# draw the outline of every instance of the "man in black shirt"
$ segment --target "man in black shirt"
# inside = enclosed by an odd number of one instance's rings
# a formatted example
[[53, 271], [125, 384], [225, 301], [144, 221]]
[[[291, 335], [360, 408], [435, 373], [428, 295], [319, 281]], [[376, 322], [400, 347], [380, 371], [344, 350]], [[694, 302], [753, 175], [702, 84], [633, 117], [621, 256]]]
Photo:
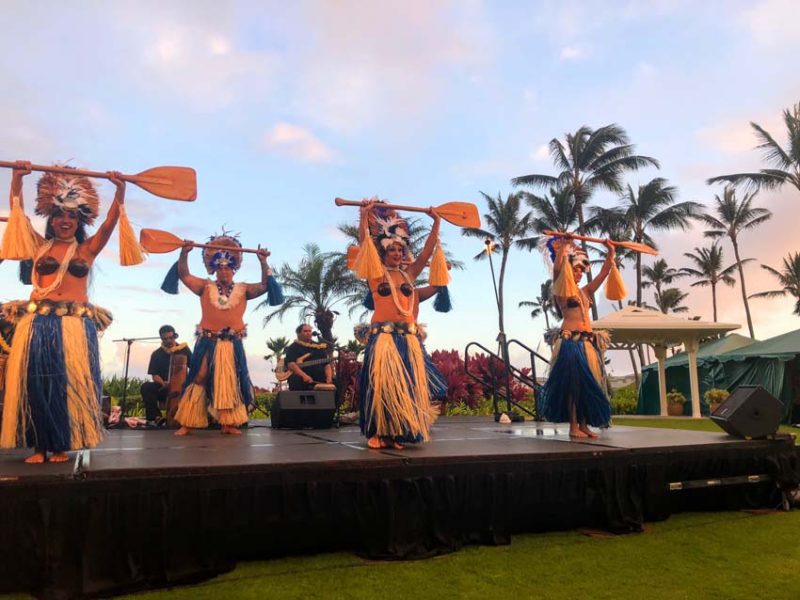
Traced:
[[296, 328], [297, 339], [287, 348], [284, 359], [287, 369], [292, 373], [288, 379], [289, 389], [302, 391], [312, 389], [316, 383], [332, 383], [332, 370], [329, 358], [326, 351], [328, 344], [311, 342], [313, 331], [310, 325], [301, 325]]
[[174, 354], [181, 354], [187, 356], [187, 365], [191, 358], [191, 352], [188, 348], [186, 343], [177, 344], [177, 334], [171, 325], [165, 325], [158, 329], [162, 344], [157, 350], [152, 353], [147, 373], [152, 376], [153, 381], [143, 383], [141, 387], [141, 393], [145, 408], [145, 416], [148, 426], [155, 426], [161, 418], [161, 413], [158, 402], [166, 402], [171, 363], [171, 359]]

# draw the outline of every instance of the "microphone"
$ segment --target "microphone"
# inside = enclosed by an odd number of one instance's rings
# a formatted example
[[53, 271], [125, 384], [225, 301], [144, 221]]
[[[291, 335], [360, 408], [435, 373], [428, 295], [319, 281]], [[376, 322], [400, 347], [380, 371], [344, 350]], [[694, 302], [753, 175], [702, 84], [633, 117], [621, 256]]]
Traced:
[[321, 334], [317, 331], [313, 331], [312, 333], [312, 337], [320, 337]]

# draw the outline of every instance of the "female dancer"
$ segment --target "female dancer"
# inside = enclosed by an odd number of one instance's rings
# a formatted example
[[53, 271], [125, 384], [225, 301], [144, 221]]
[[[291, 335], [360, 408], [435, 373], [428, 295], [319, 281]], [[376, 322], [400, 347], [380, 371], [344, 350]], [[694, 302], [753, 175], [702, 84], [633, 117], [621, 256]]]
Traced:
[[[108, 172], [109, 179], [116, 185], [115, 197], [106, 217], [94, 236], [88, 237], [85, 228], [98, 217], [99, 198], [90, 180], [83, 176], [45, 173], [38, 182], [35, 213], [48, 218], [44, 237], [36, 233], [24, 217], [19, 220], [28, 235], [33, 254], [32, 292], [29, 301], [10, 302], [3, 306], [4, 317], [16, 324], [6, 371], [6, 392], [0, 436], [0, 446], [6, 448], [27, 446], [34, 448], [34, 454], [26, 459], [27, 463], [63, 462], [69, 459], [66, 451], [94, 447], [102, 440], [101, 400], [102, 384], [100, 374], [97, 333], [111, 324], [110, 312], [88, 303], [87, 282], [89, 273], [96, 258], [106, 245], [118, 221], [125, 194], [125, 183], [117, 172]], [[30, 163], [21, 161], [13, 172], [11, 190], [12, 213], [23, 209], [22, 178], [30, 172]], [[11, 223], [5, 232], [10, 236]]]
[[440, 375], [429, 376], [429, 371], [434, 368], [427, 357], [422, 341], [424, 333], [416, 322], [419, 299], [414, 283], [437, 247], [440, 217], [432, 209], [427, 212], [433, 219], [433, 226], [420, 255], [412, 262], [403, 262], [408, 253], [409, 237], [407, 224], [390, 209], [382, 208], [379, 203], [370, 200], [360, 208], [360, 228], [361, 252], [373, 241], [380, 257], [382, 275], [368, 280], [374, 307], [360, 380], [360, 425], [370, 448], [394, 447], [401, 450], [404, 443], [416, 443], [429, 440], [429, 430], [437, 415], [431, 404], [431, 398], [446, 395], [446, 385]]
[[550, 374], [540, 393], [540, 411], [549, 422], [570, 422], [569, 436], [576, 438], [596, 438], [597, 434], [589, 426], [606, 427], [610, 421], [611, 411], [604, 385], [605, 378], [602, 355], [608, 340], [607, 332], [593, 332], [590, 314], [591, 297], [611, 272], [615, 255], [615, 247], [611, 242], [606, 243], [607, 251], [605, 261], [597, 277], [582, 288], [577, 287], [589, 266], [588, 258], [583, 250], [566, 237], [552, 238], [548, 243], [548, 247], [555, 257], [553, 267], [553, 294], [563, 317], [561, 329], [551, 341], [553, 345]]

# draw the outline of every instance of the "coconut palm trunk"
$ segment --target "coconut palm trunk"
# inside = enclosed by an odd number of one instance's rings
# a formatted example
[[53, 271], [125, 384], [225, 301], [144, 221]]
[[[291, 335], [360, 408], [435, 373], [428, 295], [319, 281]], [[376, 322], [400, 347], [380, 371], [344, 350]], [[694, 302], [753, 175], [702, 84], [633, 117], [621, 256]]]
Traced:
[[738, 242], [734, 237], [732, 243], [736, 262], [739, 274], [742, 297], [745, 310], [747, 323], [749, 332], [751, 338], [755, 339], [754, 331], [748, 300], [742, 263], [739, 253]]

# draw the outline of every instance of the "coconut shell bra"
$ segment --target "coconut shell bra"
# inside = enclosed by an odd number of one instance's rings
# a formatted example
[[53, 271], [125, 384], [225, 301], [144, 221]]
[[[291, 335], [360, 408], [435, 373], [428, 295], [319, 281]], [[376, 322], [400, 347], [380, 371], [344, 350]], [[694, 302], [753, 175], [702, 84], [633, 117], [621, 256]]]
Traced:
[[[37, 261], [35, 266], [36, 272], [40, 275], [50, 275], [56, 273], [60, 266], [60, 262], [52, 256], [45, 256]], [[90, 269], [89, 263], [82, 259], [75, 259], [69, 261], [67, 269], [70, 275], [80, 278], [86, 277]]]

